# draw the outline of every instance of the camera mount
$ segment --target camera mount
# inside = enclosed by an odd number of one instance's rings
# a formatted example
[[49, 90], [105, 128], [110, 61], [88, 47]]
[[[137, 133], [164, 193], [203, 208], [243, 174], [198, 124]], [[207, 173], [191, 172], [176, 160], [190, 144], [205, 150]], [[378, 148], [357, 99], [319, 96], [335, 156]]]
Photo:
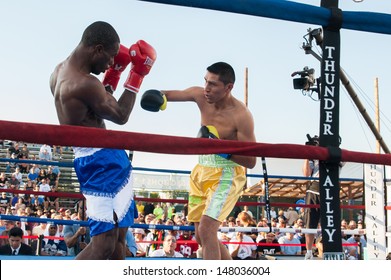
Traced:
[[[298, 89], [302, 90], [303, 95], [308, 95], [313, 99], [319, 101], [320, 99], [320, 82], [319, 78], [314, 78], [315, 71], [313, 68], [309, 69], [306, 65], [301, 71], [296, 71], [291, 74], [291, 77], [297, 76], [297, 75], [301, 77], [297, 78], [293, 78], [293, 85], [294, 89]], [[315, 92], [319, 93], [317, 99], [313, 98], [312, 95]]]

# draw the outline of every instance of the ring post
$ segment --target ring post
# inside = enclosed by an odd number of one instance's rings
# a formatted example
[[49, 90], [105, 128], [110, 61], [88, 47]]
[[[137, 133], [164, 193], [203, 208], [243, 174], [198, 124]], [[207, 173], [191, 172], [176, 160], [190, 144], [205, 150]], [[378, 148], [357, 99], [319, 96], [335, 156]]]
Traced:
[[320, 146], [329, 148], [329, 159], [325, 161], [320, 161], [319, 168], [320, 198], [320, 205], [322, 236], [324, 255], [324, 259], [329, 260], [340, 260], [345, 259], [342, 246], [340, 199], [339, 170], [341, 151], [339, 147], [339, 84], [340, 62], [340, 31], [342, 24], [342, 12], [338, 7], [338, 0], [321, 0], [321, 6], [330, 9], [331, 15], [330, 20], [328, 25], [323, 27], [324, 36], [322, 48], [323, 55], [321, 65], [321, 91], [320, 114]]

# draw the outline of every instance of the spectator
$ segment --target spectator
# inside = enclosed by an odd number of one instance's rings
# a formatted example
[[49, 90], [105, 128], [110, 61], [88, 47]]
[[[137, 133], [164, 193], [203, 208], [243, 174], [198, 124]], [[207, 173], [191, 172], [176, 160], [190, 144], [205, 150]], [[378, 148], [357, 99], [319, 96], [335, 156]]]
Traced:
[[[46, 205], [45, 208], [54, 208], [57, 212], [59, 209], [59, 197], [50, 195], [51, 196], [46, 196], [46, 202], [45, 200]], [[56, 187], [52, 186], [54, 187], [51, 187], [50, 192], [52, 194], [57, 192]]]
[[[5, 219], [4, 224], [5, 229], [1, 232], [1, 236], [9, 236], [9, 233], [11, 229], [15, 227], [15, 221], [7, 220], [6, 221]], [[0, 238], [0, 246], [2, 246], [7, 245], [8, 241], [6, 239], [2, 238]]]
[[8, 242], [9, 244], [4, 245], [0, 247], [0, 255], [33, 255], [33, 252], [32, 247], [22, 242], [24, 233], [22, 229], [17, 227], [11, 228], [8, 234], [9, 237]]
[[136, 256], [139, 257], [145, 257], [147, 253], [147, 245], [145, 237], [145, 232], [143, 229], [139, 228], [135, 228], [133, 233], [134, 235], [137, 248]]
[[[37, 217], [42, 216], [37, 213], [39, 210], [43, 211], [42, 210], [44, 205], [44, 199], [37, 195], [33, 195], [33, 197], [31, 199], [31, 206], [34, 212], [38, 214], [36, 215], [39, 216]], [[42, 212], [41, 214], [43, 214]]]
[[0, 206], [6, 208], [10, 206], [11, 206], [10, 199], [5, 192], [2, 192], [0, 200]]
[[126, 241], [126, 257], [136, 257], [137, 255], [137, 248], [136, 241], [131, 228], [130, 227], [127, 231], [126, 238], [125, 243]]
[[58, 181], [60, 177], [61, 173], [61, 172], [58, 166], [51, 166], [52, 170], [52, 173], [56, 174], [57, 176], [56, 180]]
[[258, 257], [260, 257], [263, 255], [270, 255], [281, 254], [281, 248], [279, 243], [274, 232], [269, 232], [267, 233], [266, 234], [266, 238], [258, 240], [257, 241], [258, 245], [257, 247]]
[[[58, 224], [57, 227], [57, 235], [60, 237], [64, 237], [64, 225], [62, 224]], [[63, 216], [59, 213], [55, 211], [53, 210], [55, 209], [50, 210], [53, 211], [52, 216], [51, 215], [52, 219], [60, 220], [63, 220]]]
[[[281, 246], [281, 253], [284, 255], [301, 255], [301, 245], [300, 241], [296, 238], [294, 237], [294, 233], [292, 232], [287, 232], [286, 231], [285, 236], [280, 237], [278, 240], [278, 242]], [[292, 244], [296, 244], [299, 246], [292, 246]], [[288, 246], [283, 246], [285, 245], [290, 245]]]
[[164, 257], [179, 258], [183, 258], [184, 256], [180, 253], [176, 251], [175, 250], [175, 249], [177, 245], [176, 237], [170, 234], [169, 234], [165, 236], [162, 249], [158, 249], [153, 252], [150, 256], [153, 257]]
[[14, 142], [10, 142], [9, 145], [9, 147], [7, 151], [7, 157], [9, 158], [11, 155], [16, 153], [15, 144]]
[[[194, 236], [193, 237], [193, 232], [189, 230], [183, 230], [181, 235], [178, 237], [177, 241], [177, 245], [175, 250], [179, 252], [186, 258], [196, 258], [196, 253], [199, 247]], [[188, 225], [194, 226], [194, 224], [192, 223]]]
[[270, 215], [271, 219], [273, 219], [277, 218], [277, 212], [275, 211], [275, 207], [271, 207], [270, 211]]
[[147, 216], [149, 214], [153, 214], [154, 210], [154, 206], [153, 203], [150, 202], [146, 204], [144, 208], [144, 215]]
[[[299, 231], [297, 231], [294, 235], [294, 237], [298, 239], [303, 246], [304, 244], [304, 249], [302, 251], [303, 254], [306, 253], [306, 235], [303, 233]], [[293, 227], [294, 228], [298, 229], [302, 229], [304, 225], [304, 221], [303, 220], [299, 218], [295, 223]]]
[[[50, 192], [51, 190], [50, 186], [49, 185], [48, 183], [47, 185], [47, 181], [45, 178], [41, 180], [41, 184], [39, 186], [39, 192]], [[48, 203], [45, 196], [40, 195], [38, 196], [44, 199], [44, 208], [47, 209], [48, 207]]]
[[20, 182], [16, 177], [14, 173], [11, 175], [11, 179], [9, 181], [9, 185], [10, 189], [16, 190], [19, 189]]
[[[232, 228], [237, 226], [236, 224], [236, 220], [234, 216], [229, 216], [231, 217], [228, 217], [227, 223], [228, 227], [232, 227]], [[232, 239], [235, 234], [235, 233], [236, 232], [232, 231], [226, 234], [230, 241]]]
[[11, 209], [16, 210], [15, 206], [18, 201], [19, 197], [20, 196], [16, 193], [14, 193], [12, 198], [11, 199]]
[[285, 215], [287, 219], [287, 223], [289, 226], [293, 226], [297, 219], [299, 219], [299, 215], [296, 210], [293, 209], [293, 207], [289, 207], [287, 213]]
[[8, 187], [8, 183], [9, 179], [7, 177], [4, 172], [1, 172], [0, 177], [0, 188], [7, 189]]
[[[12, 173], [14, 172], [16, 167], [16, 163], [13, 161], [9, 161], [11, 162], [7, 162], [6, 168], [5, 172], [8, 173]], [[15, 153], [12, 153], [9, 158], [12, 159], [16, 159], [16, 157]]]
[[[71, 220], [72, 211], [69, 209], [60, 208], [60, 213], [61, 213], [63, 214], [63, 218], [66, 220]], [[61, 210], [64, 210], [63, 213]]]
[[145, 207], [142, 202], [143, 201], [138, 200], [136, 205], [138, 213], [140, 214], [144, 214], [144, 207]]
[[[255, 221], [250, 214], [247, 213], [249, 212], [241, 211], [243, 212], [239, 213], [238, 218], [240, 221], [240, 225], [243, 227], [256, 227], [257, 225]], [[257, 233], [252, 232], [248, 231], [249, 232], [243, 233], [251, 237], [253, 241], [255, 241], [257, 237]]]
[[53, 145], [53, 153], [54, 157], [59, 157], [57, 158], [62, 159], [63, 153], [63, 148], [64, 147], [60, 146]]
[[282, 220], [286, 221], [286, 219], [285, 215], [284, 210], [283, 211], [282, 209], [278, 211], [277, 221], [278, 219], [278, 221], [282, 219]]
[[346, 246], [346, 255], [354, 257], [356, 259], [361, 259], [362, 253], [363, 247], [364, 249], [367, 245], [367, 242], [363, 235], [355, 234], [346, 240], [346, 243], [351, 244], [356, 244], [357, 242], [357, 245]]
[[[169, 233], [173, 235], [177, 238], [178, 238], [181, 233], [182, 235], [182, 232], [178, 233], [180, 232], [178, 230], [170, 229], [171, 230], [166, 229], [165, 232], [165, 234], [169, 234]], [[175, 224], [173, 220], [169, 219], [168, 218], [164, 224], [168, 226], [174, 226]]]
[[175, 213], [175, 208], [171, 203], [167, 202], [166, 204], [167, 212], [167, 216], [166, 214], [167, 219], [172, 219]]
[[24, 143], [20, 152], [21, 157], [22, 156], [25, 156], [26, 159], [30, 158], [29, 157], [30, 152], [28, 147], [26, 143]]
[[[234, 232], [229, 232], [221, 231], [221, 229], [219, 229], [218, 233], [217, 231], [218, 240], [228, 249], [228, 244], [230, 240], [232, 237], [233, 236], [228, 234], [234, 234]], [[228, 224], [227, 220], [223, 220], [220, 225], [220, 228], [228, 226]], [[232, 217], [228, 217], [231, 218], [233, 218], [233, 220], [236, 220]], [[234, 223], [235, 225], [235, 222]]]
[[342, 234], [342, 238], [347, 239], [347, 236], [343, 231], [348, 229], [348, 225], [346, 220], [344, 219], [342, 219], [341, 222], [341, 229], [342, 233], [340, 234]]
[[15, 142], [14, 147], [14, 149], [12, 153], [16, 154], [15, 155], [15, 158], [19, 158], [21, 152], [19, 143], [17, 142]]
[[303, 220], [305, 219], [305, 208], [303, 207], [299, 207], [299, 218]]
[[51, 186], [58, 187], [58, 176], [57, 174], [53, 172], [53, 168], [52, 166], [48, 166], [47, 172], [46, 175], [47, 179], [51, 180], [47, 183]]
[[[145, 216], [145, 224], [149, 224], [148, 225], [152, 223], [155, 219], [156, 218], [155, 215], [151, 214], [149, 214]], [[147, 229], [145, 231], [146, 235], [148, 235], [150, 231], [151, 230]]]
[[[355, 220], [350, 220], [348, 225], [347, 228], [349, 230], [353, 230], [357, 229], [357, 224]], [[346, 237], [346, 241], [347, 240], [354, 235], [346, 235], [345, 239]]]
[[36, 164], [32, 164], [32, 166], [30, 168], [29, 172], [27, 176], [28, 180], [29, 180], [37, 182], [37, 178], [38, 178], [40, 172], [40, 168], [39, 167], [38, 168]]
[[[151, 243], [149, 244], [147, 252], [149, 257], [152, 253], [154, 251], [162, 248], [162, 244], [164, 240], [165, 234], [164, 230], [156, 229], [151, 229], [149, 233], [147, 234], [146, 239], [146, 240]], [[156, 218], [149, 224], [160, 225], [163, 223], [161, 219], [159, 219]]]
[[58, 229], [57, 225], [53, 224], [50, 224], [48, 228], [48, 234], [49, 234], [47, 238], [44, 238], [42, 242], [41, 255], [46, 256], [65, 256], [67, 253], [67, 246], [64, 240], [61, 240], [57, 237], [59, 237], [58, 232], [57, 234]]
[[[232, 243], [228, 245], [228, 249], [232, 259], [237, 260], [251, 260], [255, 259], [256, 251], [257, 247], [256, 244], [252, 238], [247, 235], [246, 235], [241, 232], [237, 232], [231, 240]], [[252, 244], [239, 244], [243, 242], [244, 243], [254, 243]]]
[[25, 185], [25, 190], [29, 191], [33, 191], [35, 186], [33, 181], [29, 179], [27, 179], [27, 181]]
[[[20, 162], [18, 165], [19, 168], [21, 173], [24, 174], [28, 173], [29, 168], [29, 164], [25, 162]], [[24, 154], [21, 154], [19, 158], [19, 159], [23, 161], [24, 160], [28, 160], [28, 156], [27, 158]]]
[[249, 209], [247, 205], [245, 205], [243, 211], [244, 212], [245, 212], [251, 216], [251, 218], [254, 218], [253, 214]]
[[15, 210], [18, 211], [20, 209], [25, 209], [26, 207], [26, 205], [23, 198], [21, 197], [19, 197], [16, 204], [15, 205]]
[[[33, 227], [32, 231], [32, 235], [35, 236], [39, 236], [44, 234], [45, 232], [45, 230], [47, 226], [47, 224], [43, 222], [44, 223], [39, 223], [39, 224]], [[47, 217], [46, 215], [42, 215], [38, 217], [41, 217], [39, 218], [46, 219]]]
[[52, 161], [52, 149], [49, 145], [45, 144], [44, 144], [40, 147], [39, 156], [39, 160], [45, 161], [44, 160], [48, 161]]
[[160, 202], [157, 202], [155, 205], [155, 209], [154, 207], [153, 213], [156, 217], [156, 219], [163, 219], [164, 210], [163, 209]]
[[19, 184], [21, 184], [23, 180], [23, 175], [24, 174], [20, 173], [20, 168], [18, 167], [16, 167], [15, 170], [14, 174], [13, 172], [11, 176], [15, 177], [15, 179], [19, 181]]
[[42, 182], [43, 179], [47, 179], [47, 174], [46, 170], [42, 168], [41, 170], [40, 168], [37, 178], [37, 182]]
[[[280, 230], [280, 228], [285, 228], [287, 227], [286, 222], [287, 221], [281, 218], [279, 218], [277, 226]], [[286, 236], [284, 235], [286, 234], [280, 231], [276, 233], [276, 237], [278, 241], [279, 238]]]

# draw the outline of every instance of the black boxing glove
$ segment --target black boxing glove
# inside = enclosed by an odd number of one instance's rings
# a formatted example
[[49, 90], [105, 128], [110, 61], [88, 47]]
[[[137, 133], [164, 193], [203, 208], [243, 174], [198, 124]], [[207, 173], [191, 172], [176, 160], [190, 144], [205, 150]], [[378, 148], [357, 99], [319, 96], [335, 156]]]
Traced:
[[141, 99], [140, 103], [142, 108], [145, 110], [153, 112], [157, 112], [160, 110], [165, 110], [167, 106], [167, 99], [164, 93], [158, 90], [151, 89], [144, 92]]
[[[206, 125], [208, 126], [201, 126], [201, 127], [197, 135], [198, 138], [206, 138], [215, 139], [219, 139], [219, 134], [217, 130], [214, 126], [210, 125]], [[221, 154], [217, 154], [217, 155], [224, 158], [228, 160], [230, 160], [232, 156], [232, 154]]]

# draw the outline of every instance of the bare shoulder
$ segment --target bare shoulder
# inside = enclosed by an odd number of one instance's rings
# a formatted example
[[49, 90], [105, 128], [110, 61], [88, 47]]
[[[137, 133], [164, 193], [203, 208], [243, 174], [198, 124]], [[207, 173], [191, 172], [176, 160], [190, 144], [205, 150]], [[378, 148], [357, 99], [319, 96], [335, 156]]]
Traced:
[[200, 97], [203, 96], [203, 87], [194, 86], [190, 87], [183, 90], [165, 90], [163, 91], [169, 101], [196, 101], [200, 100]]
[[234, 117], [235, 115], [235, 121], [238, 133], [238, 140], [245, 141], [250, 141], [255, 142], [254, 125], [254, 121], [253, 116], [251, 112], [245, 104], [239, 100], [238, 101], [237, 99], [235, 108], [236, 106]]
[[50, 87], [51, 91], [53, 95], [54, 95], [57, 82], [59, 70], [62, 66], [63, 63], [61, 63], [57, 65], [54, 70], [50, 76], [50, 81], [49, 79]]
[[246, 119], [251, 118], [252, 120], [252, 114], [251, 112], [245, 104], [241, 101], [235, 98], [235, 110], [237, 111], [236, 113], [240, 118], [244, 118]]

